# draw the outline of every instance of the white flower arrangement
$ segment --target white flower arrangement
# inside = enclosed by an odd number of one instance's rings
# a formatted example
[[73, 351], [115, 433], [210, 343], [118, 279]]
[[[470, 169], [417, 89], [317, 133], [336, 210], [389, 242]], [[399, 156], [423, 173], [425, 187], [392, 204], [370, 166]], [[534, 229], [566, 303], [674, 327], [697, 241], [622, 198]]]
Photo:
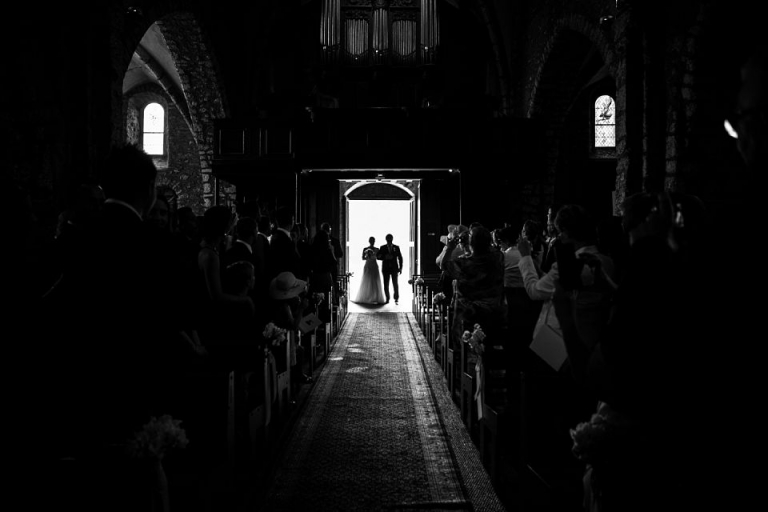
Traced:
[[570, 435], [573, 441], [572, 452], [578, 459], [590, 464], [598, 463], [607, 459], [620, 436], [625, 433], [628, 422], [609, 408], [607, 404], [601, 402], [596, 413], [591, 416], [590, 421], [579, 423], [575, 429], [570, 429]]
[[434, 295], [433, 300], [433, 304], [437, 305], [441, 304], [445, 302], [446, 298], [445, 294], [443, 292], [439, 292]]
[[273, 322], [269, 322], [266, 326], [262, 334], [271, 346], [279, 346], [287, 340], [287, 332], [286, 330], [276, 326]]
[[473, 332], [465, 331], [462, 336], [462, 342], [469, 344], [474, 353], [481, 355], [484, 351], [484, 347], [483, 342], [486, 337], [484, 332], [479, 324], [475, 324]]
[[158, 418], [153, 416], [143, 427], [141, 431], [136, 432], [134, 438], [128, 442], [126, 449], [129, 455], [136, 458], [151, 458], [162, 459], [170, 449], [187, 447], [188, 441], [185, 431], [180, 427], [181, 420], [176, 420], [167, 414]]
[[420, 286], [424, 285], [424, 281], [423, 278], [419, 277], [418, 279], [417, 277], [416, 283], [419, 287]]

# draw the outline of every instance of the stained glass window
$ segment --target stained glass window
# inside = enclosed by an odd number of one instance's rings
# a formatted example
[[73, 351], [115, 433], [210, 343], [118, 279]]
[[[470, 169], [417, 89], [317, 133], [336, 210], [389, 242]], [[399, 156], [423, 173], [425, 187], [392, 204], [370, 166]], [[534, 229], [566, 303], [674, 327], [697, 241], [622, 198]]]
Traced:
[[597, 98], [595, 102], [594, 129], [595, 127], [595, 148], [606, 148], [615, 147], [615, 103], [613, 97], [604, 95]]
[[146, 153], [150, 155], [164, 155], [164, 131], [165, 127], [163, 107], [157, 103], [150, 103], [144, 108], [143, 125], [143, 148]]

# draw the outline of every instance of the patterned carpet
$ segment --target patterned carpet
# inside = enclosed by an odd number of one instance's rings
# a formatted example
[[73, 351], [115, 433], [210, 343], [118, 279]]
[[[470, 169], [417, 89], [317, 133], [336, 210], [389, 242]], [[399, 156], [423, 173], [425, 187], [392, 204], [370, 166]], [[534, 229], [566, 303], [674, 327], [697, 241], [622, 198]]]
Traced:
[[503, 511], [474, 446], [465, 429], [443, 383], [442, 373], [432, 357], [421, 357], [430, 351], [410, 313], [350, 313], [327, 363], [308, 397], [304, 410], [291, 431], [285, 452], [276, 471], [274, 483], [267, 497], [265, 510], [276, 511], [474, 510]]

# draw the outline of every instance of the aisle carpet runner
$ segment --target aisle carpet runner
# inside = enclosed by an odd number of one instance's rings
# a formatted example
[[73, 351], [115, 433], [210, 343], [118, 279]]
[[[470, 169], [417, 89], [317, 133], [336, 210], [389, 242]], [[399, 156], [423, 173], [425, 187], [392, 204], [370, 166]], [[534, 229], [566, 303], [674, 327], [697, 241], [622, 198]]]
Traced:
[[266, 510], [362, 511], [385, 510], [504, 510], [492, 488], [474, 447], [445, 388], [441, 373], [411, 315], [406, 313], [352, 314], [348, 316], [339, 338], [308, 399], [305, 408], [293, 429], [266, 503]]

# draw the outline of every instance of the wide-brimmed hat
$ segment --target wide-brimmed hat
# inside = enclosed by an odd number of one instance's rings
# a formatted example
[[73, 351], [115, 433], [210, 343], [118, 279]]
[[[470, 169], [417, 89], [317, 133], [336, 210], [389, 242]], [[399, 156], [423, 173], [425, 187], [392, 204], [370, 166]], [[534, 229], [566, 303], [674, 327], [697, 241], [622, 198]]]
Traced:
[[297, 296], [306, 289], [307, 281], [300, 280], [295, 277], [293, 273], [289, 272], [282, 272], [271, 281], [269, 289], [270, 297], [276, 300], [286, 300]]

